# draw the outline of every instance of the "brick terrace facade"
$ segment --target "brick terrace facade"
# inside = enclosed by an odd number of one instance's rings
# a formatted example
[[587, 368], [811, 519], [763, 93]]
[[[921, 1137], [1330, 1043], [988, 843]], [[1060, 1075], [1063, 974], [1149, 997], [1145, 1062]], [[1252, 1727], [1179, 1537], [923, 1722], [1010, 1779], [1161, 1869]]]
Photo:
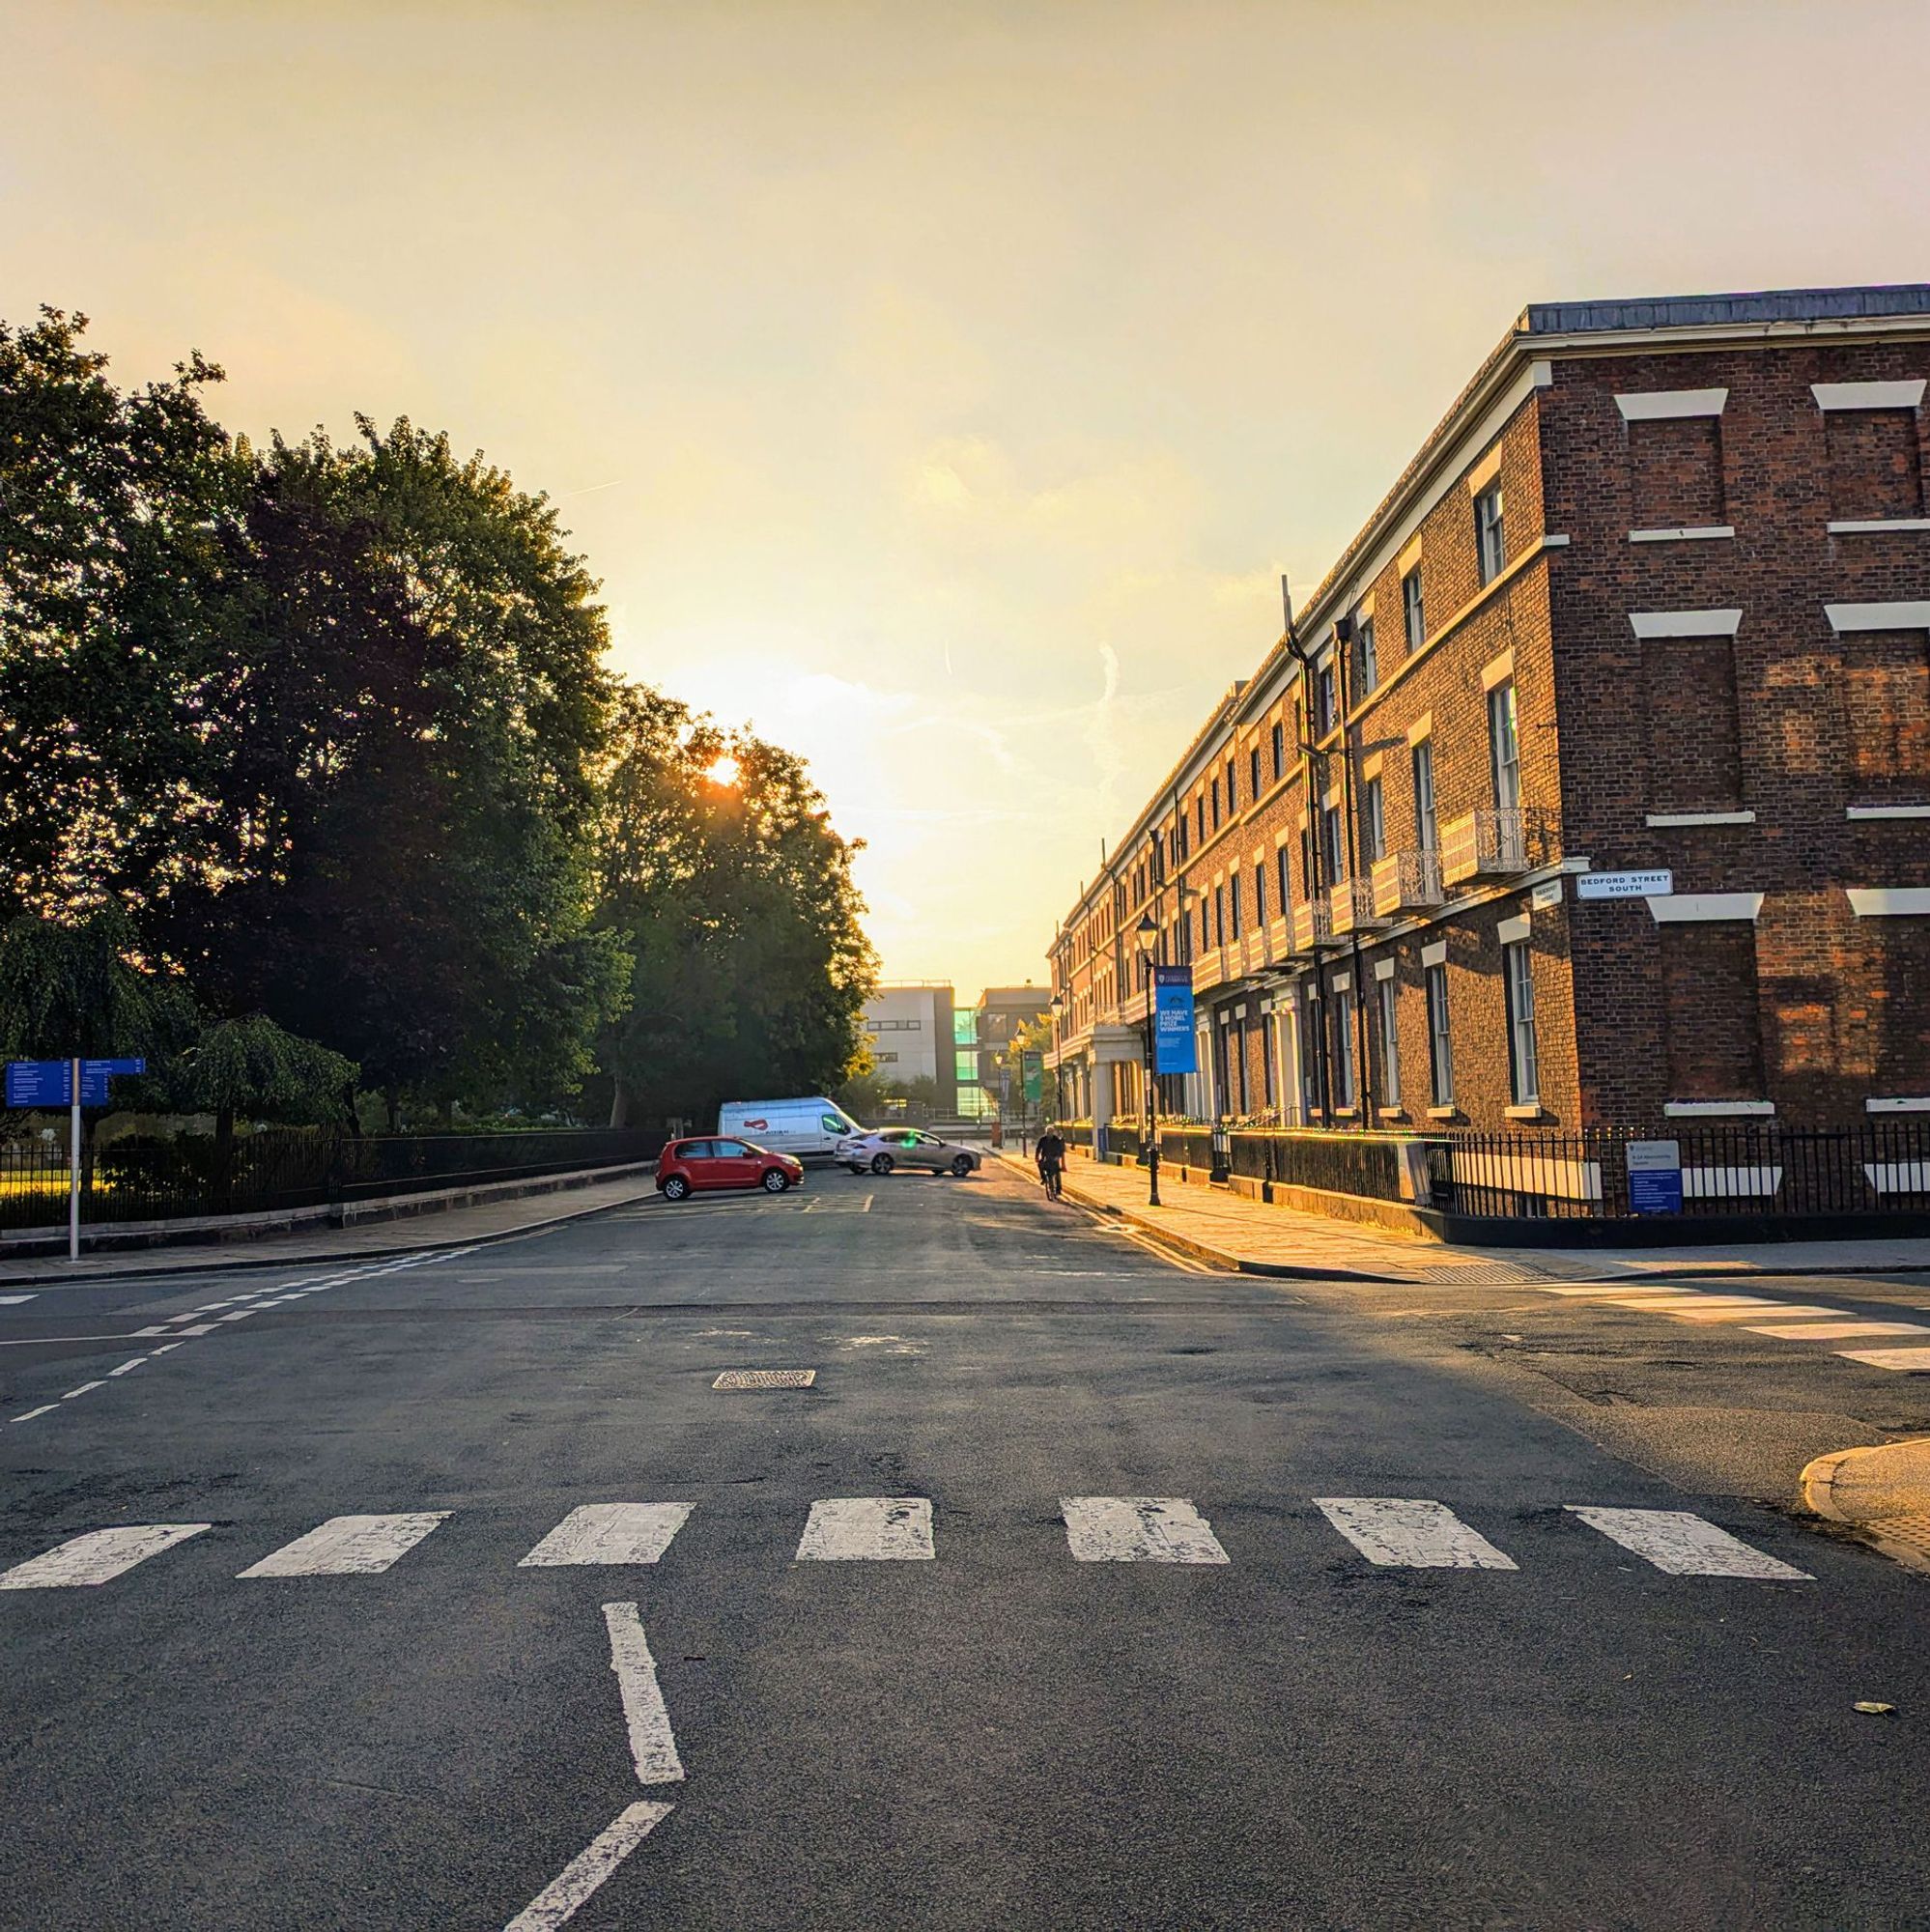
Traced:
[[[1192, 963], [1202, 1074], [1163, 1085], [1163, 1112], [1354, 1127], [1650, 1126], [1703, 1117], [1832, 1125], [1930, 1108], [1930, 503], [1925, 497], [1930, 287], [1532, 306], [1493, 353], [1291, 627], [1217, 706], [1059, 928], [1051, 950], [1063, 1089], [1094, 1121], [1140, 1116], [1146, 924], [1156, 959]], [[1595, 898], [1590, 875], [1666, 872], [1673, 888]]]

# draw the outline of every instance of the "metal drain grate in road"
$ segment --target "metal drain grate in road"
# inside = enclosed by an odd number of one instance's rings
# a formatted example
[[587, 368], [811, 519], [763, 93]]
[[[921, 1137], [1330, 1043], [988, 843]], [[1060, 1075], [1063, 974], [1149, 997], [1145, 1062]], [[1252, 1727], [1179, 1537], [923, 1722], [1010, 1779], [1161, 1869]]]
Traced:
[[790, 1369], [786, 1370], [727, 1370], [719, 1375], [713, 1383], [713, 1389], [720, 1390], [776, 1389], [808, 1388], [814, 1384], [816, 1371], [812, 1369]]

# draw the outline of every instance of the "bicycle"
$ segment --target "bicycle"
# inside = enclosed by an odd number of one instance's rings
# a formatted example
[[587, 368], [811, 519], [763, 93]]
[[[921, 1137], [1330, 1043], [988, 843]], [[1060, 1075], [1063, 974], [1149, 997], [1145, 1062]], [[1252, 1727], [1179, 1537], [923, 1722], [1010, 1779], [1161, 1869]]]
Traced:
[[1056, 1201], [1062, 1198], [1062, 1168], [1056, 1163], [1041, 1165], [1040, 1170], [1041, 1182], [1049, 1200]]

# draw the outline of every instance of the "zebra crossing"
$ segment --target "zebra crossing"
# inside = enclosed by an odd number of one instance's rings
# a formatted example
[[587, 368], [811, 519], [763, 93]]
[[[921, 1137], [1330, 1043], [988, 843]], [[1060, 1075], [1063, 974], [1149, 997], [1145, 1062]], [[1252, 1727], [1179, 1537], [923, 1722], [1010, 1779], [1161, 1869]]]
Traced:
[[[1310, 1499], [1329, 1528], [1370, 1565], [1388, 1569], [1520, 1571], [1520, 1563], [1436, 1498], [1323, 1496]], [[1078, 1495], [1059, 1498], [1064, 1552], [1074, 1563], [1228, 1566], [1235, 1561], [1196, 1501], [1183, 1497]], [[1768, 1554], [1693, 1512], [1566, 1503], [1563, 1514], [1667, 1576], [1812, 1582], [1812, 1575]], [[409, 1557], [457, 1513], [447, 1510], [333, 1516], [235, 1572], [241, 1581], [380, 1576]], [[827, 1497], [810, 1503], [791, 1558], [792, 1563], [935, 1562], [941, 1555], [931, 1499], [913, 1496]], [[698, 1504], [608, 1501], [576, 1507], [516, 1561], [516, 1569], [647, 1566], [663, 1562]], [[0, 1572], [0, 1592], [99, 1587], [216, 1529], [207, 1521], [116, 1526], [86, 1531]]]

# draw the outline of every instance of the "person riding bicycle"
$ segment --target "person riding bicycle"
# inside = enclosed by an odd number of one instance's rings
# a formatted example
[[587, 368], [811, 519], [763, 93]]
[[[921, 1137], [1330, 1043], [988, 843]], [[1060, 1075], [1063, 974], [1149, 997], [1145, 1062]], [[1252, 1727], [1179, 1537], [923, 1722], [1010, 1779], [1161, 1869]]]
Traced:
[[1049, 1125], [1036, 1143], [1035, 1155], [1043, 1186], [1050, 1198], [1058, 1199], [1061, 1191], [1062, 1173], [1066, 1155], [1066, 1144], [1055, 1126]]

